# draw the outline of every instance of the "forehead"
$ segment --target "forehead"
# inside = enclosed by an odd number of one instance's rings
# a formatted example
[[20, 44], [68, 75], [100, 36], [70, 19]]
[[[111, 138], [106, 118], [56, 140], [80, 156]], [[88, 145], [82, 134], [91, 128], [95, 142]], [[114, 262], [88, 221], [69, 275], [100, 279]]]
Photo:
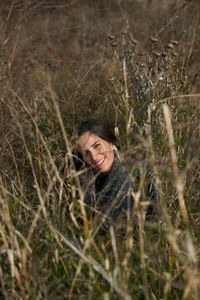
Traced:
[[105, 142], [107, 141], [105, 141], [101, 138], [95, 134], [88, 132], [85, 133], [79, 138], [78, 142], [78, 146], [81, 151], [83, 151], [90, 148], [95, 142], [101, 141]]

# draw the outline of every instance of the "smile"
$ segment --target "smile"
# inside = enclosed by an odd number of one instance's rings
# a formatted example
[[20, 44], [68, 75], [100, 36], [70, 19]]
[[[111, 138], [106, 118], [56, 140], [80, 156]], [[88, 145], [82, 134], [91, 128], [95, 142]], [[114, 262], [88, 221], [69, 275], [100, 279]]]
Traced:
[[95, 166], [100, 166], [104, 163], [105, 159], [104, 157], [103, 159], [96, 163], [95, 162]]

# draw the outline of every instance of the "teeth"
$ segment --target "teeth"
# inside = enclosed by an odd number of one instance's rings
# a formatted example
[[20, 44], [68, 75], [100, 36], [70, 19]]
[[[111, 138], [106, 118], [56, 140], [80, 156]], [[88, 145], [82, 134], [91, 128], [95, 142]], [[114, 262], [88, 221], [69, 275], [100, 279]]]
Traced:
[[100, 165], [104, 160], [104, 157], [102, 160], [97, 163], [96, 164], [96, 165]]

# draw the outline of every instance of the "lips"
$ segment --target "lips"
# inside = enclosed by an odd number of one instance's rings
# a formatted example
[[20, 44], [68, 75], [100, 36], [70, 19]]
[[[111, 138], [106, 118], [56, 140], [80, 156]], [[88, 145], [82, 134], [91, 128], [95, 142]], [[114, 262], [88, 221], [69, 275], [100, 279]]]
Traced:
[[97, 161], [94, 165], [95, 167], [99, 167], [104, 163], [105, 159], [104, 157], [103, 159], [101, 159], [98, 163]]

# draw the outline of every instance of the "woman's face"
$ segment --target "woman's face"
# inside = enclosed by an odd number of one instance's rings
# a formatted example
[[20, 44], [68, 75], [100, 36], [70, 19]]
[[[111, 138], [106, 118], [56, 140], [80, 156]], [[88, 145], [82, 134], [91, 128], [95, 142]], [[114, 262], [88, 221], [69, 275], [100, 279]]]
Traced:
[[103, 173], [109, 172], [113, 163], [114, 159], [114, 146], [113, 144], [108, 142], [101, 138], [97, 135], [89, 132], [86, 132], [79, 138], [78, 145], [83, 157], [84, 161], [88, 164], [90, 165], [98, 171], [102, 172]]

